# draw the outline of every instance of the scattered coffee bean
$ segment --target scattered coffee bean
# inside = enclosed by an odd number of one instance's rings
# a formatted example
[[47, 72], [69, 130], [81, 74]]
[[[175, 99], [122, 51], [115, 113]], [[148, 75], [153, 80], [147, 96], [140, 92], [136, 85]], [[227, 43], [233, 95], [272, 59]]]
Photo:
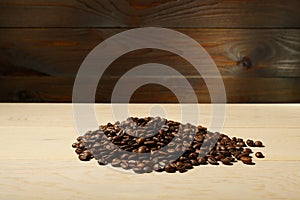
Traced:
[[[187, 172], [195, 166], [208, 164], [215, 165], [219, 165], [219, 161], [226, 165], [232, 165], [236, 162], [235, 158], [248, 165], [254, 165], [251, 158], [252, 150], [248, 147], [264, 147], [261, 141], [254, 141], [249, 139], [245, 141], [242, 138], [230, 137], [224, 134], [209, 132], [204, 126], [194, 126], [190, 124], [183, 124], [171, 120], [167, 120], [159, 117], [148, 117], [142, 118], [132, 117], [123, 122], [109, 123], [105, 125], [100, 125], [99, 130], [93, 131], [88, 131], [85, 135], [77, 137], [76, 142], [72, 146], [81, 161], [88, 161], [94, 158], [97, 160], [99, 165], [106, 165], [110, 163], [112, 167], [120, 167], [126, 170], [131, 169], [136, 173], [149, 173], [153, 171], [160, 172], [174, 173], [177, 171], [181, 173]], [[258, 152], [254, 155], [259, 158], [264, 158], [262, 152]], [[217, 140], [217, 144], [210, 144], [211, 139]], [[175, 155], [181, 155], [179, 158]]]
[[254, 147], [263, 147], [263, 145], [261, 141], [255, 141], [254, 145], [256, 146]]
[[256, 152], [255, 155], [257, 158], [264, 158], [264, 155], [260, 152]]
[[254, 141], [249, 139], [246, 141], [246, 144], [251, 147], [254, 147]]

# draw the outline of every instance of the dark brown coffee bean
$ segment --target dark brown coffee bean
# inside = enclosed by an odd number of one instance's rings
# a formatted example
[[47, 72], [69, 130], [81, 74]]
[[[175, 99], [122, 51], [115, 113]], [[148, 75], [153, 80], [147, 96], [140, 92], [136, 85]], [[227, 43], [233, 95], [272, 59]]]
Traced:
[[199, 164], [199, 162], [197, 160], [193, 159], [191, 160], [190, 161], [193, 166], [198, 166]]
[[245, 152], [249, 153], [253, 153], [251, 149], [249, 148], [245, 148], [244, 151]]
[[143, 137], [136, 139], [137, 144], [140, 145], [144, 143], [145, 142], [145, 138], [141, 138]]
[[127, 162], [121, 162], [120, 166], [124, 169], [129, 169], [129, 166]]
[[149, 166], [145, 166], [143, 169], [144, 173], [148, 173], [152, 172], [153, 169]]
[[83, 149], [78, 148], [74, 151], [78, 154], [79, 154], [83, 153]]
[[241, 159], [240, 160], [245, 164], [252, 164], [252, 159], [249, 157], [243, 156], [239, 158]]
[[106, 164], [108, 163], [103, 160], [99, 160], [97, 161], [99, 165], [108, 165]]
[[115, 167], [119, 167], [121, 163], [121, 160], [118, 158], [114, 158], [111, 163], [112, 166]]
[[84, 143], [79, 143], [78, 146], [78, 148], [80, 148], [84, 149], [85, 147]]
[[135, 167], [133, 169], [134, 172], [139, 174], [144, 173], [144, 172], [143, 168]]
[[225, 165], [232, 165], [231, 160], [231, 159], [227, 157], [228, 158], [225, 158], [221, 159], [221, 162]]
[[157, 172], [161, 172], [164, 171], [164, 168], [160, 166], [159, 165], [157, 162], [155, 165], [154, 163], [153, 170]]
[[213, 157], [208, 157], [208, 163], [210, 163], [212, 165], [218, 165], [219, 164], [215, 158]]
[[145, 141], [144, 144], [148, 146], [155, 145], [155, 142], [153, 141]]
[[264, 155], [260, 152], [256, 152], [255, 155], [257, 158], [264, 158]]
[[137, 152], [140, 153], [145, 153], [147, 149], [147, 147], [146, 146], [142, 146], [138, 148]]
[[73, 148], [77, 148], [77, 143], [73, 143], [72, 146]]
[[198, 157], [197, 159], [199, 164], [202, 165], [206, 165], [207, 163], [206, 159], [203, 157]]
[[190, 153], [188, 157], [188, 158], [192, 159], [196, 159], [198, 155], [196, 154], [198, 153]]
[[190, 163], [184, 163], [184, 168], [187, 169], [193, 169], [193, 165]]
[[254, 141], [249, 139], [246, 141], [246, 144], [251, 147], [254, 147]]
[[254, 147], [263, 147], [263, 145], [261, 141], [255, 141], [254, 145], [256, 146]]
[[172, 167], [169, 165], [165, 167], [165, 171], [168, 173], [175, 173], [176, 172], [176, 168]]
[[178, 168], [178, 170], [180, 173], [184, 173], [187, 172], [187, 169], [183, 167], [179, 167], [181, 168]]
[[90, 158], [87, 154], [83, 153], [82, 153], [80, 154], [79, 154], [78, 158], [82, 161], [89, 161], [90, 159]]

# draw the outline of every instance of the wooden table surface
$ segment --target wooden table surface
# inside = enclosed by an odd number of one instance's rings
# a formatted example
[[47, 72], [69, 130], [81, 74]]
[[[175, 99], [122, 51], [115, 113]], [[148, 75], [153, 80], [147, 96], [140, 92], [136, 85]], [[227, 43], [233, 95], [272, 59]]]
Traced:
[[[77, 136], [75, 129], [71, 104], [0, 104], [1, 155], [0, 160], [0, 199], [10, 200], [21, 199], [111, 199], [238, 199], [300, 199], [300, 122], [300, 104], [229, 104], [225, 106], [227, 110], [223, 132], [231, 136], [236, 136], [244, 138], [261, 139], [267, 147], [260, 149], [267, 157], [261, 160], [255, 159], [256, 166], [249, 166], [238, 163], [232, 166], [217, 165], [200, 166], [183, 174], [154, 173], [137, 175], [132, 173], [126, 173], [107, 167], [98, 166], [95, 160], [85, 163], [78, 160], [71, 145]], [[113, 120], [110, 104], [97, 104], [96, 109], [99, 123], [106, 123]], [[148, 116], [150, 104], [135, 104], [130, 106], [131, 115], [140, 116]], [[178, 105], [172, 104], [161, 105], [166, 111], [168, 119], [180, 120]], [[211, 105], [207, 104], [199, 105], [203, 121], [202, 125], [209, 126]], [[94, 129], [98, 127], [90, 127]]]

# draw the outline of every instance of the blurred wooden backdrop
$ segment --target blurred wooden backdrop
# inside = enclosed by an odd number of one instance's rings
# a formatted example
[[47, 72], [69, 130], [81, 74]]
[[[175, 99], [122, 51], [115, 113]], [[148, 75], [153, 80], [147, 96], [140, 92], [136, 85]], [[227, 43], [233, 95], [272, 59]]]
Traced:
[[[227, 95], [228, 102], [300, 102], [300, 16], [299, 12], [300, 0], [198, 0], [87, 0], [0, 0], [0, 102], [72, 102], [72, 89], [77, 70], [85, 57], [97, 44], [116, 33], [133, 28], [151, 26], [172, 28], [188, 35], [196, 40], [205, 48], [215, 61], [222, 75]], [[210, 102], [208, 90], [201, 76], [184, 60], [168, 52], [152, 49], [143, 49], [123, 55], [110, 66], [100, 81], [96, 97], [97, 102], [110, 102], [112, 90], [117, 80], [128, 70], [137, 65], [152, 62], [167, 64], [182, 73], [190, 82], [198, 96], [199, 102]], [[137, 90], [131, 98], [131, 102], [177, 102], [176, 97], [165, 87], [157, 85], [145, 85]]]

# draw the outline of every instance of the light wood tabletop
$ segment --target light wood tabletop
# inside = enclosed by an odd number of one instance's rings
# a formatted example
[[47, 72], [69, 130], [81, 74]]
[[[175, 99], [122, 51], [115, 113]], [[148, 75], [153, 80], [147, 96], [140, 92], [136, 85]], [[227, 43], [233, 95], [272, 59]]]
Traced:
[[[220, 165], [216, 166], [209, 165], [196, 167], [183, 174], [178, 173], [172, 174], [163, 173], [135, 174], [114, 169], [108, 166], [99, 166], [95, 160], [88, 162], [79, 161], [71, 146], [78, 135], [75, 130], [72, 108], [72, 104], [8, 104], [0, 104], [1, 155], [0, 160], [0, 199], [6, 200], [25, 199], [126, 199], [226, 199], [300, 199], [300, 193], [300, 104], [227, 104], [223, 132], [230, 136], [262, 140], [266, 147], [258, 149], [266, 155], [265, 159], [254, 158], [255, 165], [244, 165], [239, 162], [231, 166]], [[111, 104], [96, 104], [95, 109], [99, 124], [114, 122]], [[129, 108], [131, 115], [141, 117], [148, 116], [152, 104], [130, 104]], [[180, 120], [180, 113], [179, 106], [175, 104], [159, 104], [165, 109], [167, 119]], [[199, 105], [203, 126], [209, 127], [211, 116], [211, 104], [206, 104]], [[91, 126], [91, 130], [98, 128]]]

